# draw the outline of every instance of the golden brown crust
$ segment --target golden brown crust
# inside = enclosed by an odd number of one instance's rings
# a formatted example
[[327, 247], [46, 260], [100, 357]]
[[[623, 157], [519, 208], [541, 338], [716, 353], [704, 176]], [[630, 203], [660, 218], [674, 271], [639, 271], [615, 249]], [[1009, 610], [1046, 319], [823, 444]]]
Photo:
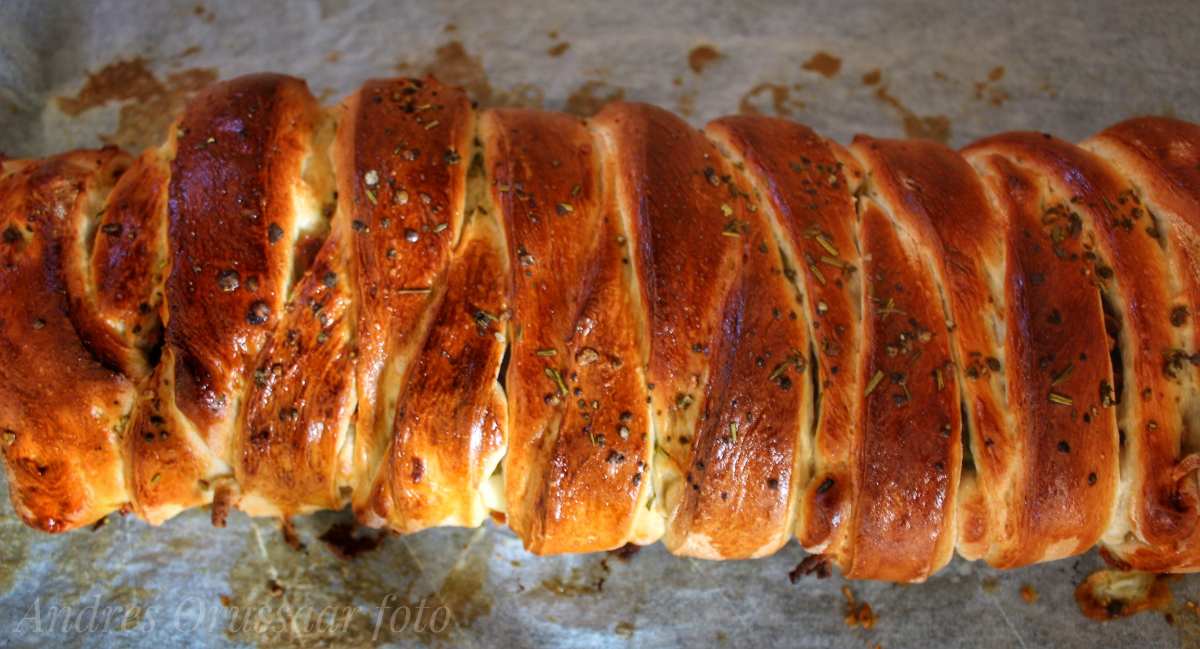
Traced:
[[243, 494], [239, 507], [250, 513], [268, 513], [286, 517], [299, 512], [340, 507], [344, 500], [339, 489], [348, 479], [339, 453], [346, 442], [354, 405], [352, 318], [352, 295], [342, 242], [349, 236], [348, 223], [341, 223], [323, 246], [316, 260], [301, 278], [278, 323], [255, 362], [235, 446], [234, 473]]
[[150, 373], [143, 354], [158, 344], [160, 337], [159, 313], [166, 262], [165, 230], [166, 190], [169, 170], [156, 149], [141, 155], [122, 176], [106, 200], [97, 227], [91, 261], [96, 307], [100, 318], [116, 331], [123, 346], [135, 353], [124, 356], [122, 366], [128, 375], [141, 378]]
[[651, 483], [644, 475], [651, 451], [647, 397], [637, 325], [632, 315], [628, 239], [616, 214], [604, 207], [599, 157], [591, 135], [582, 123], [565, 115], [525, 110], [500, 110], [484, 113], [480, 129], [491, 199], [506, 228], [510, 258], [513, 262], [513, 336], [506, 385], [510, 407], [510, 443], [504, 466], [508, 522], [531, 551], [541, 554], [609, 550], [635, 539], [637, 516]]
[[806, 550], [822, 552], [845, 567], [850, 557], [845, 531], [855, 486], [849, 469], [856, 437], [861, 433], [863, 383], [858, 362], [862, 341], [862, 313], [856, 212], [847, 182], [859, 172], [845, 166], [846, 156], [806, 127], [788, 121], [761, 117], [728, 117], [715, 121], [708, 129], [744, 163], [746, 174], [763, 199], [764, 207], [779, 228], [778, 242], [791, 258], [791, 274], [798, 290], [807, 295], [803, 320], [808, 324], [815, 367], [808, 370], [817, 373], [819, 398], [816, 423], [812, 428], [812, 474], [803, 489], [795, 521], [795, 533]]
[[807, 383], [791, 391], [792, 377], [772, 376], [777, 366], [799, 370], [808, 346], [794, 290], [785, 277], [773, 234], [715, 146], [680, 120], [660, 109], [636, 104], [612, 104], [595, 119], [615, 169], [613, 186], [616, 208], [629, 223], [649, 345], [647, 378], [653, 399], [656, 448], [656, 497], [667, 518], [664, 543], [674, 553], [709, 558], [744, 558], [772, 552], [789, 536], [801, 461], [808, 454], [803, 428], [808, 413]]
[[353, 461], [355, 510], [365, 517], [377, 471], [392, 440], [395, 402], [404, 384], [406, 369], [424, 339], [434, 284], [443, 276], [462, 230], [466, 195], [466, 179], [474, 120], [468, 98], [460, 90], [441, 85], [432, 79], [370, 80], [343, 104], [333, 158], [338, 184], [339, 212], [351, 215], [350, 264], [355, 289], [356, 373], [357, 410]]
[[0, 375], [0, 446], [5, 458], [11, 500], [18, 515], [29, 525], [48, 532], [61, 532], [94, 522], [127, 502], [119, 439], [134, 396], [133, 385], [120, 373], [110, 347], [103, 356], [94, 352], [89, 340], [103, 336], [115, 342], [110, 330], [87, 332], [100, 324], [86, 293], [86, 242], [80, 235], [94, 219], [101, 200], [130, 161], [122, 154], [109, 150], [67, 153], [38, 163], [5, 164], [0, 179]]
[[506, 446], [507, 410], [497, 379], [506, 344], [505, 324], [509, 311], [509, 274], [506, 245], [499, 225], [485, 211], [478, 210], [470, 217], [446, 276], [435, 290], [434, 313], [423, 345], [414, 357], [396, 406], [392, 437], [368, 504], [368, 517], [382, 519], [390, 529], [405, 533], [441, 525], [479, 526], [489, 513], [480, 490], [498, 465]]
[[220, 459], [227, 459], [232, 419], [236, 413], [237, 395], [246, 368], [280, 317], [292, 268], [296, 215], [293, 202], [297, 182], [317, 118], [317, 105], [303, 81], [283, 75], [250, 75], [208, 87], [190, 102], [177, 127], [168, 193], [169, 236], [171, 244], [171, 270], [166, 282], [165, 343], [175, 353], [177, 405]]
[[[984, 439], [1007, 440], [1011, 426], [1005, 401], [1004, 372], [993, 370], [1006, 362], [1004, 343], [1004, 222], [991, 205], [977, 174], [959, 154], [934, 142], [881, 140], [858, 136], [853, 148], [870, 170], [874, 191], [896, 216], [906, 222], [911, 233], [918, 238], [938, 276], [951, 334], [956, 367], [943, 368], [941, 380], [958, 382], [962, 389], [961, 406], [968, 419], [962, 423], [972, 447], [982, 448]], [[988, 551], [989, 539], [985, 536], [990, 511], [1003, 511], [1003, 475], [1012, 468], [1010, 455], [988, 453], [971, 459], [957, 492], [960, 503], [958, 541], [959, 552], [975, 560]]]
[[[920, 387], [933, 386], [942, 398], [922, 407], [934, 411], [937, 433], [943, 440], [940, 450], [936, 442], [929, 450], [943, 452], [948, 481], [948, 497], [962, 492], [959, 483], [963, 435], [959, 409], [970, 417], [972, 435], [991, 437], [1005, 430], [1002, 374], [995, 369], [1004, 363], [1003, 349], [994, 332], [1003, 327], [1003, 318], [993, 291], [997, 284], [988, 273], [1003, 272], [1003, 247], [996, 242], [1002, 234], [998, 216], [991, 209], [983, 189], [972, 169], [957, 153], [931, 141], [890, 141], [858, 136], [852, 146], [871, 179], [869, 195], [892, 216], [896, 228], [909, 238], [909, 254], [918, 250], [935, 286], [933, 292], [924, 296], [927, 318], [942, 318], [932, 321], [936, 336], [934, 352], [944, 359], [925, 376], [917, 375]], [[949, 561], [956, 537], [957, 504], [951, 496], [944, 503], [935, 522], [938, 543], [927, 556], [933, 559], [912, 574], [927, 576]]]
[[984, 140], [969, 147], [964, 153], [983, 177], [997, 209], [1007, 222], [1005, 292], [1007, 361], [1004, 370], [1009, 404], [1016, 422], [1008, 439], [985, 438], [974, 450], [975, 458], [1012, 467], [1004, 483], [990, 486], [1004, 494], [1000, 511], [990, 511], [986, 533], [992, 542], [984, 557], [994, 566], [1013, 567], [1082, 553], [1096, 543], [1111, 519], [1118, 481], [1118, 443], [1115, 414], [1111, 404], [1113, 382], [1100, 295], [1096, 288], [1090, 237], [1084, 238], [1082, 219], [1046, 170], [1016, 164], [1032, 151], [1020, 146], [1042, 135], [1010, 134]]
[[864, 352], [860, 359], [866, 404], [852, 463], [855, 489], [849, 525], [851, 561], [845, 571], [848, 577], [911, 581], [923, 579], [948, 561], [954, 538], [954, 499], [961, 460], [958, 382], [937, 377], [953, 360], [939, 288], [920, 240], [914, 237], [907, 223], [889, 219], [873, 201], [864, 198], [860, 235], [864, 280]]
[[1118, 229], [1109, 236], [1118, 258], [1113, 265], [1118, 288], [1128, 314], [1123, 320], [1122, 350], [1131, 361], [1125, 361], [1125, 385], [1138, 385], [1138, 392], [1127, 388], [1119, 409], [1126, 442], [1122, 470], [1123, 491], [1128, 499], [1105, 539], [1107, 550], [1134, 569], [1154, 571], [1173, 570], [1188, 571], [1200, 568], [1200, 528], [1197, 524], [1198, 497], [1195, 471], [1197, 464], [1195, 432], [1199, 423], [1196, 359], [1200, 286], [1197, 246], [1200, 242], [1200, 127], [1171, 118], [1141, 118], [1118, 123], [1083, 144], [1110, 164], [1118, 186], [1128, 183], [1128, 190], [1101, 207], [1113, 209], [1107, 220], [1124, 217], [1131, 227]]

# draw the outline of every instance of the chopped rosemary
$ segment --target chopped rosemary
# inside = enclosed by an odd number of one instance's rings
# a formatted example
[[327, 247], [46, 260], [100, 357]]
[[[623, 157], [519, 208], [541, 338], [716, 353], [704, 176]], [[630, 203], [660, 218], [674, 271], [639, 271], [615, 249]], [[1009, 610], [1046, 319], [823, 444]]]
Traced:
[[1057, 386], [1068, 378], [1071, 374], [1073, 370], [1073, 363], [1069, 363], [1065, 368], [1055, 375], [1052, 379], [1051, 386]]
[[1050, 402], [1060, 405], [1069, 406], [1073, 405], [1073, 401], [1070, 397], [1051, 391], [1048, 396]]
[[834, 257], [840, 256], [837, 250], [833, 245], [829, 238], [823, 233], [818, 233], [814, 238], [823, 249], [830, 255]]
[[864, 393], [864, 396], [870, 395], [882, 380], [884, 377], [884, 372], [877, 370], [868, 383]]
[[557, 353], [556, 349], [550, 348], [536, 350], [535, 355], [542, 357], [551, 357], [556, 355]]
[[548, 366], [544, 368], [544, 373], [555, 382], [560, 395], [561, 396], [566, 396], [568, 392], [567, 386], [561, 375], [560, 371], [554, 368]]
[[730, 439], [732, 443], [736, 443], [738, 438], [739, 424], [735, 421], [729, 423]]

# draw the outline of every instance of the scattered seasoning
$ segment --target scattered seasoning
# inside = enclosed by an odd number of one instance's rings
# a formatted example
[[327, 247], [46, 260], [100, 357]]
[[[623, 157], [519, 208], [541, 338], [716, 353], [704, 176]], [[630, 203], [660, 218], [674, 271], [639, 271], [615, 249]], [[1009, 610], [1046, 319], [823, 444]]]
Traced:
[[409, 228], [405, 230], [404, 236], [406, 241], [410, 243], [414, 243], [418, 242], [419, 238], [419, 233], [413, 229]]
[[218, 274], [217, 281], [218, 287], [224, 292], [232, 292], [237, 290], [240, 284], [240, 280], [238, 272], [232, 269], [223, 271]]
[[368, 228], [367, 224], [363, 221], [356, 219], [352, 221], [352, 228], [355, 232], [362, 233], [367, 232]]
[[574, 184], [571, 189], [570, 192], [571, 197], [577, 197], [581, 194], [582, 188], [580, 184]]
[[724, 227], [722, 233], [723, 236], [739, 237], [748, 230], [748, 226], [746, 223], [736, 219], [731, 219]]
[[439, 121], [438, 120], [434, 120], [425, 125], [425, 130], [430, 130], [434, 128], [439, 125]]
[[337, 280], [337, 274], [331, 271], [325, 274], [323, 278], [323, 283], [326, 288], [332, 288], [336, 286]]
[[576, 354], [576, 361], [581, 365], [589, 365], [599, 360], [599, 353], [594, 349], [589, 347], [585, 347]]
[[1087, 477], [1087, 481], [1089, 486], [1094, 486], [1099, 478], [1095, 472], [1089, 472]]
[[161, 473], [156, 473], [151, 477], [150, 482], [150, 484], [153, 485], [157, 484], [161, 479]]
[[377, 197], [374, 189], [366, 189], [365, 194], [370, 203], [377, 206], [378, 202]]
[[1170, 323], [1176, 327], [1181, 327], [1186, 323], [1188, 315], [1188, 310], [1186, 306], [1181, 305], [1173, 308], [1170, 314]]
[[689, 394], [681, 393], [676, 396], [676, 407], [681, 410], [685, 410], [694, 403], [694, 398]]
[[101, 231], [105, 234], [111, 236], [119, 236], [122, 232], [123, 229], [121, 224], [117, 223], [109, 223], [101, 226]]
[[373, 169], [366, 171], [364, 178], [364, 182], [367, 187], [374, 187], [378, 185], [379, 180], [379, 176], [377, 171]]
[[808, 267], [814, 276], [817, 280], [819, 284], [823, 285], [827, 284], [824, 276], [816, 265], [810, 263]]
[[864, 392], [864, 396], [870, 395], [872, 392], [884, 378], [884, 372], [877, 370], [870, 380]]
[[266, 323], [269, 318], [271, 311], [270, 306], [265, 302], [260, 300], [254, 302], [250, 307], [246, 317], [247, 322], [252, 325], [261, 325]]
[[729, 217], [733, 215], [733, 210], [727, 203], [721, 203], [721, 209], [724, 216]]
[[550, 348], [544, 349], [539, 349], [534, 353], [538, 356], [543, 357], [551, 357], [556, 355], [557, 353], [556, 349]]
[[568, 214], [573, 213], [574, 209], [572, 205], [564, 202], [561, 202], [556, 205], [556, 211], [560, 216], [564, 216]]
[[562, 377], [560, 371], [554, 368], [548, 366], [544, 368], [544, 373], [555, 382], [560, 396], [566, 396], [568, 392], [568, 389], [565, 382]]
[[448, 223], [442, 222], [437, 224], [432, 228], [432, 232], [439, 233], [447, 229]]
[[618, 435], [621, 439], [626, 440], [630, 437], [630, 429], [625, 425], [623, 424], [618, 427]]
[[1058, 451], [1062, 453], [1070, 453], [1070, 446], [1068, 442], [1064, 440], [1060, 440], [1057, 445]]
[[272, 244], [276, 243], [283, 237], [284, 233], [281, 227], [275, 223], [271, 223], [268, 228], [268, 241]]
[[1071, 374], [1073, 370], [1073, 363], [1069, 363], [1065, 368], [1055, 375], [1052, 379], [1051, 386], [1057, 386], [1068, 378]]
[[814, 238], [821, 247], [830, 255], [834, 257], [838, 257], [839, 253], [830, 240], [824, 233], [818, 233]]
[[1102, 380], [1100, 384], [1100, 388], [1101, 402], [1104, 407], [1113, 407], [1116, 403], [1115, 395], [1112, 385], [1106, 380]]
[[404, 190], [401, 190], [394, 195], [394, 200], [397, 204], [402, 205], [406, 205], [409, 201], [409, 196], [408, 192]]
[[1073, 400], [1069, 397], [1053, 391], [1049, 393], [1049, 402], [1060, 405], [1069, 406], [1073, 405]]
[[445, 152], [444, 159], [447, 165], [452, 165], [456, 164], [461, 161], [461, 157], [452, 147]]
[[45, 320], [41, 318], [35, 318], [32, 323], [33, 330], [40, 330], [44, 328], [46, 324]]
[[706, 179], [712, 186], [716, 187], [720, 187], [720, 180], [714, 169], [711, 167], [705, 167], [703, 173]]
[[5, 447], [9, 447], [13, 445], [16, 441], [17, 436], [15, 432], [10, 430], [4, 430], [2, 438], [3, 444]]
[[935, 384], [938, 391], [941, 391], [944, 387], [944, 380], [940, 366], [939, 368], [935, 368], [934, 373]]
[[729, 435], [731, 443], [736, 443], [738, 439], [739, 426], [737, 422], [734, 421], [729, 424]]
[[835, 482], [832, 477], [827, 477], [818, 487], [816, 490], [816, 494], [823, 494], [827, 492], [834, 486]]

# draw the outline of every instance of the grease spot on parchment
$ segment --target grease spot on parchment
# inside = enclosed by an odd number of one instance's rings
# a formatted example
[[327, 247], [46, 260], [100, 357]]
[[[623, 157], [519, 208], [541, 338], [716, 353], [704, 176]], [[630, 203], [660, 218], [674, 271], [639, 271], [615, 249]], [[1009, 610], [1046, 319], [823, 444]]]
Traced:
[[838, 74], [841, 68], [842, 62], [840, 58], [831, 54], [822, 51], [818, 51], [808, 60], [802, 66], [804, 69], [818, 73], [827, 78], [832, 78]]
[[548, 48], [547, 54], [552, 57], [558, 57], [565, 53], [570, 48], [570, 43], [566, 42], [562, 42]]
[[[225, 617], [218, 620], [226, 636], [235, 641], [263, 647], [324, 646], [369, 646], [385, 644], [455, 647], [463, 645], [465, 631], [492, 612], [491, 590], [496, 586], [488, 583], [488, 563], [495, 541], [486, 528], [477, 529], [463, 546], [453, 542], [446, 548], [462, 547], [442, 579], [431, 583], [426, 568], [401, 537], [360, 529], [349, 534], [352, 538], [381, 536], [379, 548], [366, 554], [342, 553], [355, 558], [344, 559], [321, 543], [307, 543], [301, 559], [264, 524], [255, 523], [239, 556], [234, 559], [228, 579], [231, 591], [219, 598]], [[333, 522], [331, 527], [344, 531], [354, 526], [350, 513], [342, 512], [322, 515]], [[430, 625], [436, 610], [443, 627]], [[272, 624], [255, 624], [256, 614]], [[425, 623], [416, 624], [419, 609]], [[470, 636], [483, 635], [475, 630]]]
[[693, 115], [695, 110], [696, 91], [686, 91], [678, 96], [676, 106], [676, 111], [681, 115], [685, 117], [689, 117]]
[[117, 131], [99, 136], [103, 142], [136, 151], [159, 144], [165, 137], [167, 128], [194, 94], [217, 79], [217, 71], [211, 68], [195, 68], [172, 73], [164, 80], [157, 79], [142, 57], [126, 60], [118, 60], [89, 75], [82, 89], [73, 97], [59, 97], [56, 102], [60, 110], [70, 116], [77, 116], [87, 111], [111, 102], [125, 102], [120, 108]]
[[950, 140], [951, 126], [948, 118], [940, 115], [926, 116], [920, 116], [906, 106], [898, 99], [888, 92], [888, 88], [884, 86], [877, 89], [875, 95], [878, 100], [893, 108], [900, 114], [906, 137], [935, 140], [944, 144]]
[[704, 44], [693, 48], [689, 53], [688, 58], [688, 64], [692, 71], [697, 74], [702, 74], [708, 66], [722, 57], [721, 53], [714, 47], [710, 45]]
[[193, 15], [202, 20], [206, 23], [210, 24], [214, 22], [216, 17], [214, 12], [208, 9], [203, 4], [196, 4], [193, 9]]
[[864, 85], [871, 86], [877, 85], [881, 79], [881, 71], [877, 68], [869, 71], [863, 75], [861, 80]]
[[607, 103], [624, 99], [625, 91], [621, 88], [612, 86], [602, 81], [587, 81], [568, 96], [565, 104], [564, 111], [582, 117], [589, 117], [595, 114]]
[[974, 98], [979, 101], [987, 101], [994, 106], [1001, 106], [1009, 97], [1008, 92], [1002, 88], [996, 86], [995, 84], [1004, 78], [1006, 69], [1002, 66], [997, 66], [990, 71], [985, 81], [974, 82]]
[[[793, 111], [802, 109], [806, 106], [802, 101], [790, 98], [791, 89], [798, 89], [798, 87], [772, 83], [761, 83], [754, 86], [740, 97], [738, 105], [738, 113], [744, 115], [755, 115], [772, 113], [777, 116], [791, 116]], [[768, 96], [770, 106], [769, 110], [760, 105], [758, 98], [764, 95]]]
[[518, 84], [507, 90], [495, 89], [489, 79], [481, 58], [470, 53], [460, 41], [450, 41], [437, 48], [431, 61], [418, 65], [402, 62], [393, 67], [405, 75], [422, 74], [431, 75], [441, 82], [461, 88], [482, 107], [540, 107], [544, 100], [544, 93], [538, 86], [531, 84]]

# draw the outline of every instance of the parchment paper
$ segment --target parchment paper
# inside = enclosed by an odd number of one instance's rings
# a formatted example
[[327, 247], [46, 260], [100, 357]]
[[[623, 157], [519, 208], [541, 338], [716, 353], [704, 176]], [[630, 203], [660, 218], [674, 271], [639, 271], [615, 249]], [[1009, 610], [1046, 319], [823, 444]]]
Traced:
[[[465, 86], [484, 104], [526, 104], [585, 113], [612, 96], [654, 102], [682, 113], [695, 122], [745, 109], [789, 115], [845, 142], [857, 131], [882, 136], [922, 135], [960, 145], [986, 133], [1031, 127], [1078, 139], [1126, 116], [1156, 112], [1200, 119], [1200, 10], [1195, 3], [1065, 2], [705, 2], [613, 0], [585, 5], [524, 0], [503, 5], [463, 0], [436, 3], [346, 2], [112, 2], [4, 0], [0, 5], [0, 150], [15, 157], [111, 143], [134, 147], [157, 143], [170, 116], [204, 82], [254, 71], [273, 70], [304, 76], [316, 94], [331, 103], [369, 77], [430, 72]], [[26, 530], [5, 503], [0, 509], [0, 646], [353, 646], [376, 642], [475, 647], [605, 646], [998, 647], [1200, 646], [1198, 618], [1186, 602], [1196, 598], [1200, 579], [1172, 581], [1176, 601], [1168, 610], [1101, 624], [1083, 618], [1073, 600], [1073, 589], [1101, 563], [1095, 555], [1004, 573], [958, 560], [926, 584], [907, 586], [809, 578], [790, 584], [787, 574], [804, 556], [794, 544], [767, 560], [713, 563], [671, 557], [657, 545], [633, 554], [535, 558], [502, 526], [360, 540], [377, 548], [343, 560], [318, 538], [348, 515], [330, 512], [296, 521], [302, 551], [288, 546], [275, 523], [233, 515], [226, 529], [211, 529], [206, 511], [192, 511], [157, 529], [115, 515], [102, 529], [53, 537]], [[846, 584], [857, 603], [868, 602], [877, 617], [869, 630], [846, 623]]]

